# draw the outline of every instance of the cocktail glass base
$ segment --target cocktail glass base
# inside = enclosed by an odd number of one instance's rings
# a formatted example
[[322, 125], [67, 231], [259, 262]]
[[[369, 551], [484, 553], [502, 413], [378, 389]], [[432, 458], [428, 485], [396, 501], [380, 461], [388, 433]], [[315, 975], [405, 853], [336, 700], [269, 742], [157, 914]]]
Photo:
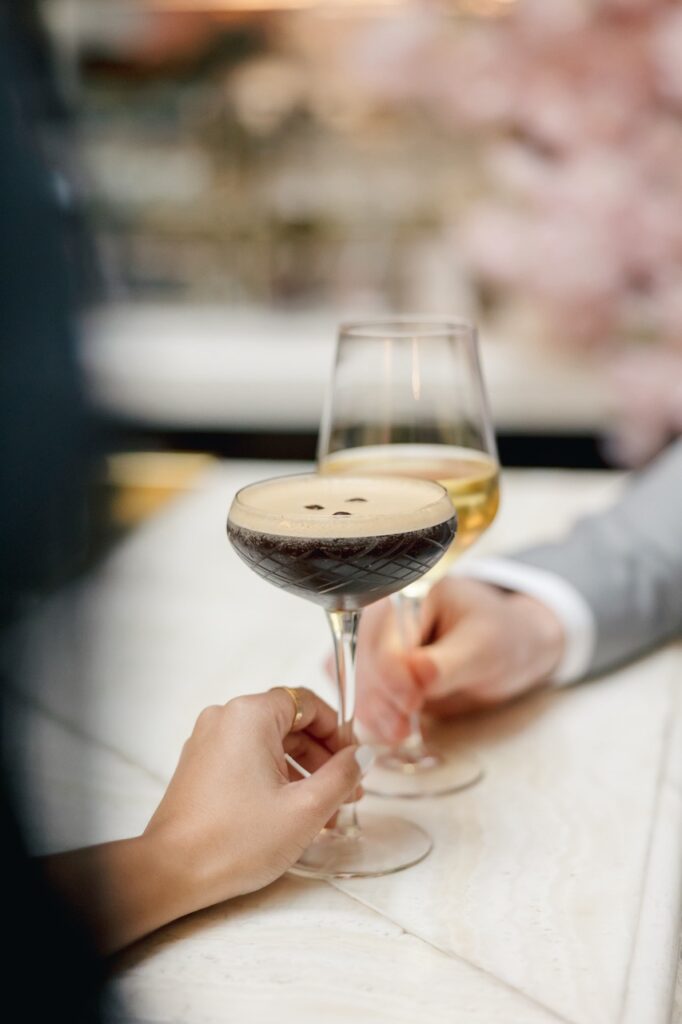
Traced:
[[483, 767], [475, 757], [456, 754], [444, 754], [430, 748], [424, 753], [415, 752], [413, 756], [404, 747], [393, 751], [389, 750], [378, 757], [374, 765], [363, 781], [363, 788], [370, 795], [392, 798], [422, 798], [443, 796], [461, 791], [478, 783], [483, 777]]
[[324, 829], [292, 868], [291, 873], [297, 876], [322, 879], [375, 877], [398, 872], [419, 863], [432, 851], [433, 843], [427, 833], [416, 824], [401, 818], [368, 814], [363, 813], [361, 828], [351, 828], [342, 832], [332, 829]]

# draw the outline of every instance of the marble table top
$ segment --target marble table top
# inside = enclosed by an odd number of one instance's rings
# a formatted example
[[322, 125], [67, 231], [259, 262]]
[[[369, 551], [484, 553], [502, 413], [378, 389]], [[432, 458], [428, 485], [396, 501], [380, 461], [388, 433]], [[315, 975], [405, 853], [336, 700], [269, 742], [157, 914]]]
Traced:
[[[286, 877], [268, 889], [173, 924], [119, 957], [115, 982], [119, 1021], [199, 1024], [272, 1021], [447, 1022], [451, 1024], [655, 1024], [669, 1020], [674, 997], [682, 886], [682, 649], [676, 644], [603, 679], [561, 692], [541, 693], [508, 708], [440, 728], [440, 741], [476, 751], [487, 771], [483, 782], [465, 793], [429, 801], [392, 801], [390, 807], [423, 824], [436, 839], [435, 852], [421, 864], [395, 876], [329, 884]], [[118, 547], [92, 578], [51, 601], [31, 631], [29, 687], [17, 702], [27, 726], [25, 763], [35, 801], [35, 846], [50, 850], [137, 833], [145, 826], [200, 708], [277, 684], [308, 685], [331, 697], [321, 664], [329, 644], [320, 610], [263, 584], [239, 563], [224, 539], [225, 512], [235, 490], [247, 481], [282, 471], [282, 465], [231, 462], [207, 473], [198, 489], [146, 523]], [[478, 550], [490, 553], [559, 533], [576, 515], [610, 501], [621, 481], [607, 474], [540, 472], [506, 474], [501, 514]], [[386, 802], [366, 797], [367, 804], [386, 810]]]

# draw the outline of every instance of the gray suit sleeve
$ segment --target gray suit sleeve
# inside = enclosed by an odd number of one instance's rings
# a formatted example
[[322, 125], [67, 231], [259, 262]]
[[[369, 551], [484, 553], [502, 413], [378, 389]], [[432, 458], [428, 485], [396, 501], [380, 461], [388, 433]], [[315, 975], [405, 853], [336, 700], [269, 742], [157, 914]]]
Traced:
[[620, 500], [605, 512], [580, 520], [563, 542], [536, 547], [514, 554], [517, 561], [556, 573], [572, 584], [585, 599], [594, 614], [597, 631], [596, 646], [589, 672], [593, 674], [632, 657], [675, 636], [682, 635], [682, 443], [682, 439], [674, 444], [648, 468], [635, 476]]

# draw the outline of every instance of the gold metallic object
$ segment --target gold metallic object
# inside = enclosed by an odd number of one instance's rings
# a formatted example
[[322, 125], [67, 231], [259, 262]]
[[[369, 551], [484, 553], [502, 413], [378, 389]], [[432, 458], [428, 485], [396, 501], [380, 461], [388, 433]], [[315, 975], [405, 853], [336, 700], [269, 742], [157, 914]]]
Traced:
[[302, 719], [303, 715], [303, 708], [300, 696], [297, 689], [284, 686], [282, 688], [292, 699], [294, 706], [294, 717], [290, 729], [291, 732], [296, 728]]

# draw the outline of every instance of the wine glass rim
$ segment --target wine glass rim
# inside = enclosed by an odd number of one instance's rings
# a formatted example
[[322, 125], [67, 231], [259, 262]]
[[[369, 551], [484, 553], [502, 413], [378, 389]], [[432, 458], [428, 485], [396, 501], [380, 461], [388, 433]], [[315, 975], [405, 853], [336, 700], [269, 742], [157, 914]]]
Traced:
[[343, 321], [339, 326], [339, 337], [349, 338], [382, 339], [388, 337], [409, 339], [415, 337], [445, 337], [455, 334], [464, 334], [468, 337], [475, 337], [476, 328], [473, 322], [463, 317], [453, 316], [441, 316], [398, 315]]
[[[379, 477], [364, 474], [351, 475], [336, 478], [313, 472], [303, 473], [281, 474], [251, 482], [242, 486], [234, 495], [230, 508], [236, 504], [243, 508], [252, 510], [265, 520], [278, 521], [282, 518], [281, 513], [260, 508], [246, 503], [243, 496], [245, 492], [258, 486], [289, 480], [320, 478], [325, 480], [336, 479], [347, 484], [357, 482], [369, 482], [376, 483], [378, 479], [405, 485], [407, 481], [429, 485], [434, 494], [433, 500], [428, 501], [419, 506], [419, 511], [427, 510], [437, 505], [445, 497], [450, 501], [447, 490], [438, 481], [407, 477], [397, 475], [393, 476], [388, 475]], [[368, 520], [384, 522], [395, 519], [396, 512], [376, 513], [366, 517]], [[298, 518], [313, 522], [316, 517], [299, 515]], [[231, 516], [228, 511], [228, 521]]]

